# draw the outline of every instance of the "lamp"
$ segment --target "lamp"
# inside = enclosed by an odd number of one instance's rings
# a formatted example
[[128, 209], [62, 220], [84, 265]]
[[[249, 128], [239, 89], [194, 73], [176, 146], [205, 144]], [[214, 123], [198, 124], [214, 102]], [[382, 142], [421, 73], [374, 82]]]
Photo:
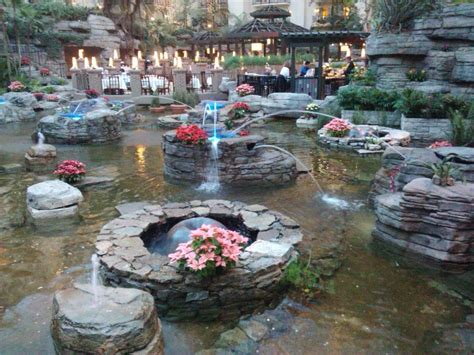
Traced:
[[364, 58], [365, 60], [366, 56], [366, 49], [364, 48], [362, 48], [361, 53], [361, 58]]
[[138, 58], [134, 56], [132, 59], [132, 69], [137, 70], [139, 69], [138, 60]]
[[261, 43], [251, 43], [251, 50], [252, 52], [256, 52], [263, 51], [263, 44]]

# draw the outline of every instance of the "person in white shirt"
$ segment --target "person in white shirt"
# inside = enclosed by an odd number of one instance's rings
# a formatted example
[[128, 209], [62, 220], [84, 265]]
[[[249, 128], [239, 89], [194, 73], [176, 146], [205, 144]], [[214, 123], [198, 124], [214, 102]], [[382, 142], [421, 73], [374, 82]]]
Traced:
[[281, 67], [280, 75], [284, 76], [287, 81], [290, 77], [290, 65], [289, 61], [285, 61], [282, 68]]

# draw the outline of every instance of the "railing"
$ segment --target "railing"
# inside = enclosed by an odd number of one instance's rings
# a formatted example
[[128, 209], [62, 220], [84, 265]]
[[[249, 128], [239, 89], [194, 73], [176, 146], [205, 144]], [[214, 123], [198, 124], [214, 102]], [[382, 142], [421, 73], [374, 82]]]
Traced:
[[278, 4], [290, 4], [291, 0], [252, 0], [252, 4], [255, 5], [261, 5]]
[[277, 77], [269, 75], [250, 75], [238, 74], [237, 77], [237, 85], [246, 84], [253, 86], [255, 90], [253, 94], [266, 97], [275, 91], [275, 86]]
[[312, 77], [297, 77], [295, 81], [295, 93], [301, 93], [310, 95], [313, 99], [317, 99], [318, 82], [318, 78]]
[[15, 60], [20, 61], [22, 56], [29, 57], [31, 65], [39, 67], [47, 67], [52, 74], [66, 79], [68, 72], [66, 64], [62, 61], [56, 61], [49, 59], [47, 53], [39, 49], [33, 45], [29, 46], [21, 43], [19, 47], [14, 43], [9, 43], [9, 55]]

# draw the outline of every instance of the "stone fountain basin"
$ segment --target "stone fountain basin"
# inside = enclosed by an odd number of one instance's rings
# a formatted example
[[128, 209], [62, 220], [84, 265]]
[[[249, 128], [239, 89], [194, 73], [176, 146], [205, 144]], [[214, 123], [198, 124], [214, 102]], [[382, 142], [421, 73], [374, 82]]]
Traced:
[[[280, 185], [288, 183], [296, 179], [297, 172], [295, 159], [286, 154], [269, 148], [253, 149], [258, 145], [264, 144], [264, 138], [259, 135], [251, 135], [242, 137], [222, 138], [218, 143], [218, 157], [219, 181], [224, 184], [239, 185]], [[205, 181], [209, 173], [209, 162], [211, 158], [211, 142], [208, 141], [204, 144], [197, 145], [185, 144], [176, 139], [176, 131], [169, 131], [164, 134], [163, 146], [165, 170], [165, 175], [177, 181], [191, 181], [200, 182]]]
[[[96, 249], [101, 265], [101, 272], [106, 283], [118, 287], [133, 287], [149, 291], [154, 297], [160, 316], [173, 320], [195, 319], [200, 321], [236, 319], [242, 315], [262, 310], [281, 299], [283, 287], [280, 282], [289, 263], [297, 257], [296, 249], [303, 237], [299, 225], [289, 217], [260, 205], [251, 205], [223, 200], [208, 200], [147, 206], [143, 209], [133, 213], [124, 215], [106, 224], [97, 237]], [[151, 253], [147, 247], [153, 238], [180, 221], [196, 217], [206, 217], [215, 219], [230, 229], [238, 231], [253, 240], [240, 256], [236, 267], [209, 279], [202, 279], [191, 272], [178, 270], [177, 265], [171, 264], [167, 256]]]

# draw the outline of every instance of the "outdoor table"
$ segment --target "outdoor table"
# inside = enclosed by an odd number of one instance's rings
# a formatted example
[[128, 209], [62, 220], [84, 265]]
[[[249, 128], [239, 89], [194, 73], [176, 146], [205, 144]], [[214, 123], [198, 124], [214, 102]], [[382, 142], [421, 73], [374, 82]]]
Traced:
[[[111, 88], [110, 85], [110, 80], [112, 77], [117, 79], [118, 83], [119, 89], [126, 90], [127, 90], [127, 85], [123, 75], [105, 74], [102, 78], [102, 85], [103, 89], [107, 89]], [[113, 89], [117, 89], [118, 88], [113, 88]]]

